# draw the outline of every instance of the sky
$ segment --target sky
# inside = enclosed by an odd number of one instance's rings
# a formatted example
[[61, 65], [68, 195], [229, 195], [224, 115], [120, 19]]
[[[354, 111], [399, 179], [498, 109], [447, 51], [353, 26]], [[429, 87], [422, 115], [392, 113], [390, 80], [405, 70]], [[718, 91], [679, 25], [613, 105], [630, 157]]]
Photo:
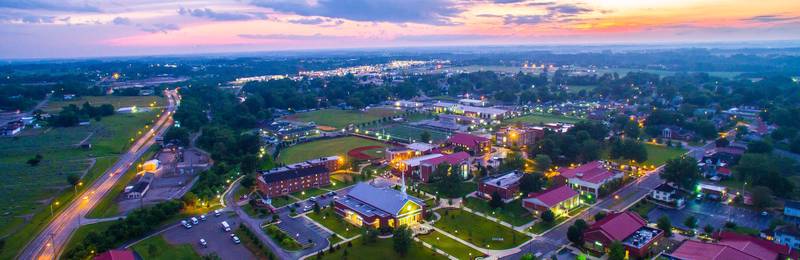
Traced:
[[423, 47], [427, 46], [637, 44], [773, 41], [782, 40], [800, 40], [800, 1], [796, 0], [607, 0], [567, 1], [545, 0], [221, 0], [217, 1], [197, 0], [170, 1], [166, 0], [0, 0], [0, 59], [61, 58], [153, 55], [327, 49]]

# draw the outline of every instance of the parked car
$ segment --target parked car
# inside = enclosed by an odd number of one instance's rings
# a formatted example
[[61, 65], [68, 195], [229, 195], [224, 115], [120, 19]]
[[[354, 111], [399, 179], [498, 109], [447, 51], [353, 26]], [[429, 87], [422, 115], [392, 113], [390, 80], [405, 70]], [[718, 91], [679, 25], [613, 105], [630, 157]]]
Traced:
[[303, 208], [303, 212], [307, 212], [311, 210], [313, 208], [310, 206], [306, 206]]
[[315, 202], [317, 199], [317, 198], [313, 196], [309, 198], [309, 201]]
[[199, 224], [199, 220], [195, 217], [191, 217], [190, 219], [192, 224], [195, 225]]
[[230, 226], [226, 221], [222, 221], [221, 224], [222, 230], [226, 232], [230, 232], [231, 230]]
[[204, 247], [208, 247], [208, 244], [206, 240], [201, 238], [199, 241], [199, 244]]
[[235, 234], [231, 234], [230, 236], [234, 243], [239, 244], [241, 243], [240, 239]]
[[201, 215], [199, 216], [201, 217], [199, 217], [201, 221], [206, 221], [207, 219], [205, 214]]
[[190, 229], [192, 226], [189, 222], [185, 220], [181, 220], [181, 225], [185, 227], [186, 229]]
[[215, 210], [214, 211], [214, 216], [221, 216], [221, 210], [219, 209]]

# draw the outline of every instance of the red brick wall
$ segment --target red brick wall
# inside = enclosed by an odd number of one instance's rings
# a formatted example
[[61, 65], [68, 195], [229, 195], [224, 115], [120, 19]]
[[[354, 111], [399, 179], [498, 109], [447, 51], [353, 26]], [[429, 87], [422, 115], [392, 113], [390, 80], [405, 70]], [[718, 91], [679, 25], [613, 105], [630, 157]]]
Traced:
[[[264, 183], [260, 178], [257, 182], [257, 187], [261, 193], [268, 197], [274, 197], [283, 195], [294, 192], [305, 190], [312, 187], [330, 186], [330, 174], [326, 171], [325, 173], [306, 176], [302, 178], [297, 178], [280, 181], [272, 183]], [[305, 183], [301, 182], [305, 179]]]
[[479, 191], [489, 196], [493, 195], [496, 190], [502, 199], [508, 199], [513, 198], [515, 193], [517, 193], [519, 189], [518, 185], [513, 185], [506, 189], [501, 188], [483, 183], [482, 182], [479, 186]]

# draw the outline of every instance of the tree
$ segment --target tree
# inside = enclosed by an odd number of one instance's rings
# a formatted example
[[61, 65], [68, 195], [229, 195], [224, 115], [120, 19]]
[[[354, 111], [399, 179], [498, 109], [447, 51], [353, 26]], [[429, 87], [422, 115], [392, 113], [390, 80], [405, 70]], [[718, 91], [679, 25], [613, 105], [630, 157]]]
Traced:
[[427, 142], [431, 141], [431, 136], [430, 132], [426, 131], [423, 131], [420, 135], [420, 141], [425, 143], [429, 143]]
[[393, 236], [393, 247], [396, 252], [402, 256], [406, 255], [411, 246], [412, 240], [412, 236], [411, 232], [406, 225], [402, 225], [395, 229]]
[[671, 222], [669, 218], [665, 216], [660, 217], [657, 222], [657, 227], [662, 230], [663, 230], [666, 237], [671, 237], [672, 235], [672, 226]]
[[188, 128], [178, 127], [170, 127], [164, 135], [164, 142], [174, 142], [182, 146], [188, 145], [190, 141], [190, 134]]
[[750, 142], [747, 146], [747, 152], [751, 153], [755, 153], [768, 154], [772, 152], [773, 148], [771, 144], [765, 141], [758, 140], [760, 141], [756, 141]]
[[494, 209], [502, 206], [504, 203], [500, 195], [496, 190], [492, 195], [489, 204], [490, 207]]
[[243, 174], [253, 174], [258, 168], [259, 159], [254, 155], [247, 155], [242, 158], [240, 166], [240, 169]]
[[543, 212], [542, 211], [541, 216], [542, 220], [547, 223], [552, 223], [554, 220], [555, 222], [555, 217], [554, 213], [550, 210], [547, 210]]
[[534, 160], [535, 161], [537, 170], [541, 172], [545, 172], [549, 170], [552, 165], [552, 161], [550, 157], [548, 155], [544, 154], [537, 154]]
[[72, 186], [77, 186], [80, 181], [80, 177], [74, 173], [71, 173], [66, 176], [66, 178], [67, 182]]
[[594, 219], [595, 221], [599, 221], [606, 217], [607, 215], [607, 213], [605, 211], [602, 211], [598, 212], [598, 213], [594, 215]]
[[682, 188], [688, 190], [692, 190], [701, 177], [697, 166], [697, 162], [693, 159], [688, 157], [681, 157], [668, 160], [663, 171], [659, 174], [661, 178], [673, 183]]
[[756, 186], [751, 190], [753, 204], [755, 207], [761, 210], [772, 206], [773, 204], [772, 192], [769, 188], [762, 186]]
[[714, 227], [709, 224], [708, 224], [704, 227], [704, 231], [706, 234], [710, 234], [713, 233], [714, 229]]
[[520, 191], [525, 194], [532, 192], [538, 192], [542, 187], [546, 181], [543, 177], [541, 173], [533, 173], [531, 174], [524, 174], [520, 181]]
[[684, 225], [690, 229], [695, 229], [697, 226], [697, 220], [694, 216], [690, 215], [684, 221]]
[[33, 158], [29, 159], [26, 163], [30, 165], [31, 166], [37, 166], [41, 161], [43, 157], [41, 154], [36, 154]]
[[567, 233], [567, 237], [569, 241], [576, 245], [582, 245], [583, 243], [583, 230], [579, 227], [577, 225], [573, 224], [573, 225], [569, 226]]
[[520, 259], [521, 260], [536, 260], [537, 258], [531, 253], [527, 253], [523, 255], [522, 255]]
[[252, 189], [255, 185], [256, 180], [254, 176], [251, 174], [249, 174], [242, 178], [241, 183], [242, 187], [246, 188], [248, 190], [252, 190]]
[[609, 250], [609, 255], [608, 259], [611, 260], [624, 260], [625, 258], [625, 250], [623, 246], [620, 242], [616, 241], [610, 245]]

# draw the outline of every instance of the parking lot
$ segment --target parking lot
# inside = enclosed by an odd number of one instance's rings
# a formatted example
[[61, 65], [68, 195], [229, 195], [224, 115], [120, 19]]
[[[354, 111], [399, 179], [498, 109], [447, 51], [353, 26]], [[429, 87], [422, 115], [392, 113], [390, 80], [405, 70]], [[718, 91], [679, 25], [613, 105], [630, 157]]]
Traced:
[[768, 228], [770, 219], [773, 217], [772, 214], [762, 215], [758, 212], [745, 208], [730, 206], [716, 201], [692, 199], [688, 201], [686, 207], [680, 210], [657, 207], [648, 214], [649, 221], [655, 221], [662, 216], [667, 216], [672, 221], [672, 225], [677, 227], [686, 228], [683, 223], [686, 218], [691, 215], [695, 217], [698, 221], [698, 228], [702, 228], [708, 225], [718, 228], [723, 227], [726, 222], [733, 222], [740, 226], [761, 230]]
[[[169, 242], [175, 244], [191, 244], [196, 251], [203, 256], [214, 252], [223, 259], [256, 259], [242, 244], [235, 244], [230, 236], [239, 225], [240, 221], [238, 217], [229, 213], [223, 213], [223, 215], [218, 217], [213, 216], [213, 214], [209, 214], [206, 221], [202, 221], [198, 224], [193, 226], [189, 229], [179, 225], [171, 228], [164, 232], [163, 236]], [[223, 220], [231, 225], [231, 232], [224, 232], [220, 224]], [[199, 241], [201, 238], [207, 240], [207, 247], [200, 246]]]

